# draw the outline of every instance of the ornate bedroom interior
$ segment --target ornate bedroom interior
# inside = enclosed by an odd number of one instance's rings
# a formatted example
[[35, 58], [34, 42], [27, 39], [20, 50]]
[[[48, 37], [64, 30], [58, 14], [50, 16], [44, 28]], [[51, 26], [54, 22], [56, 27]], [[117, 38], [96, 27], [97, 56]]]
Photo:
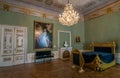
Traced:
[[[120, 30], [120, 0], [0, 0], [0, 78], [17, 78], [21, 77], [22, 78], [81, 78], [117, 78], [120, 76], [119, 72], [120, 72], [120, 35], [119, 36]], [[101, 50], [102, 47], [103, 52], [107, 51], [112, 53], [114, 58], [110, 65], [104, 62], [103, 58], [106, 59], [109, 59], [101, 56], [97, 53], [95, 59], [90, 63], [86, 63], [85, 60], [90, 58], [84, 58], [86, 57], [85, 53], [89, 53], [95, 51]], [[67, 15], [61, 18], [64, 25], [60, 22], [60, 15], [65, 11], [65, 7], [68, 3], [72, 4], [74, 12], [66, 13]], [[99, 49], [95, 47], [90, 47], [94, 45], [100, 47]], [[99, 65], [95, 62], [99, 60]], [[109, 49], [105, 49], [106, 47], [110, 47]], [[77, 16], [73, 17], [75, 13]], [[94, 56], [87, 56], [92, 58]], [[46, 35], [46, 41], [44, 40]], [[72, 17], [73, 18], [69, 18], [69, 16]], [[67, 22], [67, 20], [70, 21], [71, 22]], [[70, 15], [67, 14], [72, 14]]]

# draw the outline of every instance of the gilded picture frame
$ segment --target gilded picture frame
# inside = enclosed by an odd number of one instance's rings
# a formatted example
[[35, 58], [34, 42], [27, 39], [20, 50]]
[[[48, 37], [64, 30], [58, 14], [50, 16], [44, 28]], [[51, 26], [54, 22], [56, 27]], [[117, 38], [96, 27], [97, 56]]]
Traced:
[[53, 45], [53, 23], [48, 23], [36, 21], [34, 21], [34, 49], [37, 50], [48, 49], [52, 49]]
[[80, 41], [80, 36], [76, 36], [75, 38], [75, 42], [78, 43], [80, 43], [81, 39]]

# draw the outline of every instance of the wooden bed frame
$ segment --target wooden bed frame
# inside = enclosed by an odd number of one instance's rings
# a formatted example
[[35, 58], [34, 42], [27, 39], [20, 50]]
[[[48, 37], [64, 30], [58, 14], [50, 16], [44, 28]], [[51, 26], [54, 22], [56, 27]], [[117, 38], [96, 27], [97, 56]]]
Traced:
[[92, 51], [95, 51], [95, 47], [107, 47], [111, 48], [111, 51], [114, 55], [116, 53], [115, 49], [116, 45], [114, 41], [112, 42], [101, 43], [95, 42], [97, 43], [93, 42], [92, 42], [90, 46], [91, 46]]
[[[99, 59], [101, 58], [97, 55], [99, 54], [97, 54], [94, 60], [90, 63], [85, 63], [84, 65], [87, 67], [89, 67], [97, 71], [101, 71], [106, 69], [110, 67], [115, 65], [116, 63], [115, 59], [111, 62], [110, 63], [106, 63]], [[90, 45], [93, 52], [97, 50], [95, 47], [104, 48], [108, 49], [106, 51], [102, 51], [104, 52], [108, 51], [109, 53], [113, 53], [115, 57], [116, 50], [115, 52], [115, 48], [116, 46], [115, 42], [111, 42], [101, 43], [96, 43], [92, 42], [91, 45]]]
[[[99, 59], [101, 58], [99, 57], [97, 53], [93, 61], [89, 63], [85, 63], [84, 60], [84, 59], [81, 52], [80, 51], [75, 49], [75, 50], [72, 51], [72, 60], [73, 64], [72, 67], [74, 68], [79, 66], [80, 68], [79, 72], [80, 71], [84, 69], [82, 69], [84, 64], [85, 67], [88, 67], [92, 69], [97, 71], [101, 71], [106, 69], [110, 67], [115, 65], [116, 63], [115, 59], [111, 62], [110, 63], [106, 63]], [[96, 47], [103, 48], [103, 52], [102, 50], [103, 53], [104, 49], [107, 50], [104, 52], [108, 51], [106, 52], [113, 53], [115, 56], [116, 51], [115, 53], [115, 49], [116, 45], [115, 42], [100, 43], [98, 43], [97, 41], [96, 43], [92, 42], [90, 45], [93, 53], [96, 49], [97, 50], [99, 49]], [[79, 60], [80, 64], [78, 65], [74, 64], [74, 59], [73, 61], [74, 54], [79, 54], [79, 58], [81, 58]]]

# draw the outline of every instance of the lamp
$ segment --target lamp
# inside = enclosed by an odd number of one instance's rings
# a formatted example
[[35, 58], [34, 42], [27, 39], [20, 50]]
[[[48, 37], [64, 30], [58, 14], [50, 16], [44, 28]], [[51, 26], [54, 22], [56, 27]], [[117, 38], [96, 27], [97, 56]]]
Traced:
[[74, 10], [72, 4], [69, 3], [69, 0], [68, 0], [68, 4], [66, 4], [66, 8], [65, 6], [63, 13], [59, 15], [59, 22], [63, 25], [71, 26], [77, 23], [78, 22], [80, 17], [79, 18], [79, 13], [78, 13], [75, 11]]

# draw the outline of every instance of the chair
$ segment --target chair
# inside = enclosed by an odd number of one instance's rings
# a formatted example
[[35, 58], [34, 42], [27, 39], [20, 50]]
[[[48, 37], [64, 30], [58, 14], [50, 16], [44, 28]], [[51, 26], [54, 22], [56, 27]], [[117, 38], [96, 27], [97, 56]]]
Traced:
[[84, 72], [83, 68], [84, 64], [84, 60], [82, 55], [80, 51], [78, 49], [74, 49], [73, 51], [72, 49], [72, 64], [73, 62], [72, 68], [77, 68], [75, 67], [79, 68], [79, 73]]

